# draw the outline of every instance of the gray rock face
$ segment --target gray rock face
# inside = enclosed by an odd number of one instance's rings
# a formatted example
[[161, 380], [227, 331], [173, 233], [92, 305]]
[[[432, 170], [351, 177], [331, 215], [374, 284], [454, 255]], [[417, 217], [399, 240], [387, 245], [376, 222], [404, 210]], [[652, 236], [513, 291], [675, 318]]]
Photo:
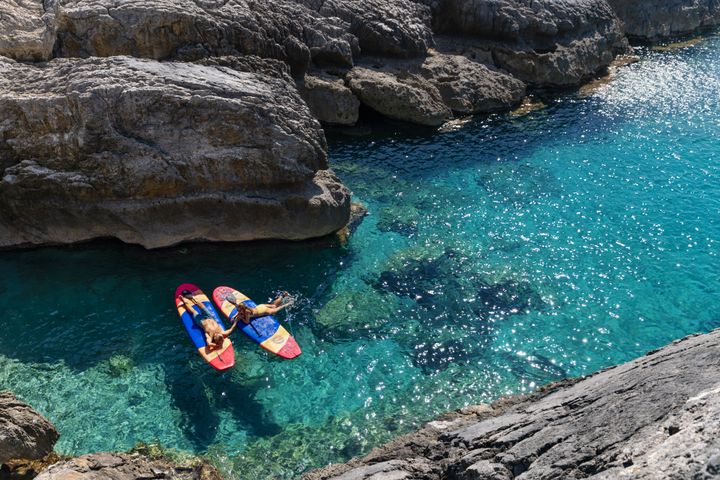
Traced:
[[349, 217], [349, 192], [328, 169], [324, 134], [289, 80], [225, 67], [160, 62], [123, 57], [80, 59], [58, 59], [41, 65], [26, 65], [0, 59], [0, 150], [3, 160], [0, 187], [0, 230], [10, 232], [0, 238], [0, 245], [67, 243], [108, 236], [153, 248], [188, 240], [244, 240], [266, 238], [299, 239], [325, 235], [345, 226]]
[[309, 75], [305, 75], [304, 79], [298, 86], [300, 94], [307, 104], [314, 116], [323, 123], [342, 125], [354, 125], [358, 119], [360, 102], [350, 89], [346, 87], [343, 80], [336, 77]]
[[427, 58], [420, 66], [421, 75], [438, 90], [444, 102], [453, 112], [461, 114], [486, 113], [511, 108], [517, 105], [525, 94], [525, 84], [510, 75], [493, 69], [460, 55], [451, 55], [435, 54]]
[[48, 9], [44, 8], [42, 0], [5, 0], [0, 3], [0, 55], [23, 61], [37, 61], [50, 59], [55, 41], [55, 11], [53, 2], [48, 2]]
[[525, 92], [525, 84], [511, 76], [459, 55], [449, 55], [434, 53], [424, 59], [413, 61], [374, 61], [371, 65], [354, 67], [347, 76], [349, 88], [357, 95], [361, 102], [388, 117], [423, 125], [437, 126], [454, 117], [452, 113], [461, 114], [485, 113], [512, 107], [519, 103]]
[[11, 392], [0, 392], [0, 464], [13, 459], [26, 459], [30, 460], [42, 458], [50, 453], [59, 437], [57, 430], [49, 421], [25, 403], [19, 400]]
[[50, 466], [37, 476], [35, 480], [114, 480], [165, 479], [169, 478], [177, 480], [223, 480], [215, 469], [206, 464], [199, 464], [187, 467], [175, 465], [163, 459], [154, 460], [138, 454], [120, 454], [103, 452], [78, 457], [66, 461], [62, 461]]
[[437, 32], [454, 35], [460, 34], [473, 37], [476, 45], [490, 52], [497, 66], [506, 70], [521, 80], [534, 85], [557, 87], [577, 85], [609, 65], [615, 53], [626, 50], [627, 46], [618, 18], [605, 0], [544, 0], [529, 2], [521, 0], [444, 0], [437, 3], [434, 12], [434, 25]]
[[328, 64], [350, 66], [360, 51], [403, 57], [421, 56], [432, 43], [429, 9], [406, 0], [388, 2], [377, 0], [331, 0], [324, 2], [312, 0], [253, 1], [243, 0], [161, 0], [153, 2], [129, 2], [122, 0], [58, 0], [58, 51], [61, 56], [100, 56], [129, 55], [146, 58], [192, 60], [207, 56], [250, 54], [286, 61], [297, 76], [308, 68], [311, 61], [320, 66]]
[[434, 45], [430, 25], [431, 19], [430, 10], [421, 4], [406, 0], [300, 0], [304, 4], [316, 10], [326, 18], [338, 17], [350, 23], [350, 30], [358, 39], [363, 54], [384, 55], [405, 58], [424, 55], [428, 48]]
[[296, 72], [304, 72], [312, 58], [325, 59], [348, 65], [352, 64], [352, 55], [357, 49], [357, 39], [348, 33], [349, 25], [337, 18], [324, 18], [302, 5], [292, 2], [229, 0], [161, 0], [153, 2], [114, 0], [58, 0], [58, 52], [61, 57], [72, 57], [130, 55], [143, 58], [192, 60], [213, 55], [227, 55], [250, 54], [283, 60]]
[[[367, 457], [341, 465], [334, 465], [306, 474], [306, 480], [384, 478], [442, 479], [451, 478], [459, 480], [523, 478], [527, 480], [565, 478], [595, 478], [599, 479], [716, 478], [720, 469], [720, 329], [709, 334], [689, 337], [626, 364], [608, 369], [583, 379], [558, 382], [529, 397], [513, 397], [500, 400], [489, 407], [465, 409], [372, 451]], [[383, 472], [386, 477], [369, 475], [371, 467]]]
[[624, 29], [627, 36], [634, 40], [649, 41], [658, 41], [670, 37], [691, 34], [699, 30], [720, 25], [720, 3], [715, 0], [646, 0], [641, 2], [628, 0], [608, 0], [608, 1], [624, 24]]
[[394, 74], [368, 68], [356, 67], [348, 74], [349, 86], [362, 102], [387, 117], [428, 126], [437, 126], [452, 118], [452, 112], [443, 102], [438, 90], [431, 88], [417, 76], [405, 75], [400, 79]]

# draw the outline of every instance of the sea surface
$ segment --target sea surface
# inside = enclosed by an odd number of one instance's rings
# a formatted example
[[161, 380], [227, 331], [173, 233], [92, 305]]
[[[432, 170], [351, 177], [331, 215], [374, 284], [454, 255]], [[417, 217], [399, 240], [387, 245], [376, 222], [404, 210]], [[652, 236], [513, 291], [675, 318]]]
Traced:
[[[52, 420], [62, 434], [56, 449], [65, 454], [128, 449], [140, 442], [158, 442], [177, 453], [207, 454], [231, 478], [291, 478], [312, 467], [347, 460], [446, 411], [523, 392], [558, 379], [585, 374], [638, 357], [679, 337], [720, 327], [720, 38], [712, 36], [686, 48], [661, 52], [642, 50], [639, 62], [619, 69], [612, 81], [586, 93], [569, 92], [524, 115], [495, 115], [449, 125], [440, 132], [388, 122], [373, 124], [370, 136], [329, 135], [330, 157], [336, 171], [370, 212], [347, 241], [195, 245], [152, 251], [113, 242], [0, 253], [0, 388], [9, 388]], [[274, 358], [239, 333], [234, 337], [238, 366], [226, 373], [216, 373], [200, 361], [176, 315], [172, 296], [177, 285], [188, 280], [209, 292], [226, 283], [262, 302], [283, 289], [297, 296], [296, 306], [279, 316], [303, 349], [302, 356], [290, 362]]]

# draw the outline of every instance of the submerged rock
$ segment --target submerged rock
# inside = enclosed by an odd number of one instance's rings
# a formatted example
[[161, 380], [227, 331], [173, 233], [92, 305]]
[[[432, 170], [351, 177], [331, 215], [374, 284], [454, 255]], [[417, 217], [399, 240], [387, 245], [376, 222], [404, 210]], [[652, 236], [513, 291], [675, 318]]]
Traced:
[[625, 34], [633, 40], [654, 42], [673, 37], [691, 34], [701, 30], [720, 25], [720, 3], [714, 0], [647, 0], [640, 2], [629, 0], [607, 0], [623, 22]]
[[689, 337], [626, 364], [608, 369], [580, 380], [567, 380], [553, 384], [528, 397], [508, 397], [483, 408], [464, 409], [429, 424], [417, 432], [404, 436], [372, 451], [367, 457], [313, 471], [304, 476], [304, 480], [366, 478], [369, 466], [391, 478], [452, 478], [463, 480], [482, 478], [523, 478], [529, 480], [555, 478], [658, 478], [660, 472], [663, 478], [709, 478], [717, 474], [717, 451], [720, 426], [720, 329], [709, 334]]
[[454, 321], [462, 323], [467, 321], [467, 313], [481, 321], [502, 319], [514, 314], [524, 314], [542, 308], [544, 304], [540, 295], [528, 281], [507, 278], [490, 280], [476, 277], [466, 265], [468, 258], [452, 248], [447, 248], [439, 252], [425, 251], [421, 249], [410, 249], [403, 251], [392, 257], [378, 277], [368, 282], [377, 290], [412, 299], [420, 306], [427, 310], [430, 318], [446, 323]]
[[315, 315], [316, 322], [330, 332], [335, 337], [355, 336], [358, 332], [374, 331], [390, 322], [395, 316], [398, 301], [391, 296], [384, 295], [371, 288], [367, 287], [340, 293], [329, 300]]
[[112, 237], [153, 248], [190, 240], [245, 240], [265, 238], [298, 239], [321, 236], [342, 228], [349, 221], [349, 192], [328, 168], [324, 134], [289, 80], [231, 68], [115, 57], [106, 59], [57, 59], [45, 64], [25, 65], [3, 59], [0, 71], [0, 150], [3, 154], [3, 175], [0, 184], [0, 230], [10, 232], [0, 238], [0, 246], [75, 242], [100, 237]]
[[0, 464], [13, 459], [20, 459], [33, 460], [42, 458], [50, 453], [59, 437], [57, 430], [48, 420], [25, 403], [19, 400], [11, 392], [0, 392]]

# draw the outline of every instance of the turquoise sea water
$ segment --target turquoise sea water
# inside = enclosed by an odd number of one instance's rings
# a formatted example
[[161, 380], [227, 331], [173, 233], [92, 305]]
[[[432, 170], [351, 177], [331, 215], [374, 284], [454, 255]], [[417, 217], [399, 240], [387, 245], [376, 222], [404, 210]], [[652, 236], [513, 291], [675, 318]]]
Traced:
[[[524, 391], [563, 377], [581, 375], [625, 361], [682, 336], [720, 327], [718, 243], [720, 239], [720, 38], [710, 37], [694, 47], [666, 53], [643, 52], [640, 62], [621, 69], [613, 82], [584, 97], [570, 93], [527, 115], [478, 118], [443, 134], [391, 123], [374, 125], [371, 137], [329, 136], [330, 156], [336, 170], [370, 212], [347, 243], [328, 242], [185, 246], [153, 252], [114, 243], [0, 253], [0, 387], [11, 389], [49, 417], [63, 434], [56, 448], [66, 454], [128, 449], [140, 441], [156, 441], [181, 452], [206, 453], [232, 478], [292, 477], [311, 467], [349, 459], [448, 410]], [[262, 301], [280, 289], [297, 295], [299, 305], [281, 317], [303, 348], [303, 356], [290, 362], [271, 357], [242, 336], [235, 336], [238, 365], [222, 375], [206, 367], [192, 347], [173, 309], [172, 292], [182, 281], [191, 281], [210, 292], [215, 285], [229, 284]]]

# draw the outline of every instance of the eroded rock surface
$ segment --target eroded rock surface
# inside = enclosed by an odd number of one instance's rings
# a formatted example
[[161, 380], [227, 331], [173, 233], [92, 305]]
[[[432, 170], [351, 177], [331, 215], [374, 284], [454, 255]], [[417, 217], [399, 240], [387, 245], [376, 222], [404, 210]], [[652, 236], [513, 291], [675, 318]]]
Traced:
[[371, 452], [367, 457], [313, 471], [305, 475], [305, 480], [386, 478], [391, 479], [512, 479], [596, 478], [600, 479], [715, 478], [720, 471], [720, 329], [708, 334], [685, 338], [638, 359], [579, 380], [566, 380], [552, 385], [531, 396], [501, 399], [493, 404], [465, 408], [429, 424], [419, 431], [399, 438]]
[[491, 55], [496, 66], [506, 70], [521, 80], [534, 85], [556, 87], [577, 85], [609, 65], [615, 53], [627, 50], [627, 44], [621, 28], [621, 23], [612, 9], [605, 0], [543, 0], [531, 2], [516, 0], [506, 0], [489, 2], [484, 0], [443, 0], [435, 3], [434, 16], [435, 31], [447, 35], [464, 35], [457, 48], [471, 48], [483, 50]]
[[715, 0], [645, 0], [641, 2], [629, 0], [608, 0], [608, 1], [624, 24], [624, 30], [631, 39], [652, 42], [675, 36], [691, 34], [699, 30], [720, 25], [720, 3]]
[[354, 125], [358, 119], [360, 102], [350, 89], [346, 86], [342, 78], [314, 75], [305, 75], [304, 79], [298, 86], [299, 92], [316, 118], [322, 122], [339, 125]]
[[35, 61], [46, 60], [51, 57], [55, 40], [55, 11], [54, 4], [49, 1], [47, 10], [41, 0], [3, 0], [0, 4], [0, 55], [23, 61]]
[[129, 55], [146, 58], [192, 60], [207, 56], [249, 54], [284, 60], [296, 75], [302, 74], [312, 62], [318, 65], [352, 65], [354, 56], [363, 52], [403, 57], [422, 55], [432, 43], [429, 10], [425, 7], [407, 0], [382, 1], [378, 0], [330, 0], [323, 2], [312, 0], [255, 1], [241, 0], [162, 0], [154, 2], [114, 0], [58, 0], [58, 52], [60, 56], [100, 56]]
[[348, 75], [349, 87], [358, 97], [362, 103], [390, 118], [431, 126], [437, 126], [452, 118], [452, 112], [444, 103], [437, 89], [433, 88], [417, 76], [405, 73], [399, 77], [394, 73], [372, 68], [356, 67]]
[[525, 84], [507, 74], [462, 56], [434, 53], [423, 59], [411, 61], [383, 61], [376, 59], [366, 65], [354, 67], [347, 75], [348, 85], [361, 102], [388, 117], [424, 125], [437, 126], [453, 118], [453, 114], [485, 113], [509, 108], [519, 103], [525, 92]]
[[103, 453], [85, 455], [51, 465], [35, 478], [39, 480], [114, 480], [165, 479], [169, 478], [179, 480], [223, 480], [214, 468], [205, 463], [196, 462], [194, 465], [180, 466], [163, 459], [153, 459], [137, 454]]
[[460, 55], [451, 55], [435, 54], [427, 58], [420, 66], [421, 75], [438, 90], [444, 102], [453, 112], [461, 114], [486, 113], [511, 108], [519, 104], [525, 93], [525, 84], [508, 74], [489, 67]]
[[12, 459], [23, 459], [32, 460], [42, 458], [50, 453], [59, 437], [57, 430], [50, 422], [24, 402], [20, 401], [11, 392], [0, 392], [0, 464]]
[[59, 59], [33, 66], [0, 59], [0, 139], [4, 173], [0, 182], [0, 230], [10, 232], [0, 238], [0, 246], [49, 243], [67, 243], [108, 236], [150, 247], [159, 247], [187, 240], [244, 240], [264, 238], [300, 239], [324, 235], [343, 227], [349, 219], [349, 192], [328, 169], [324, 134], [289, 80], [234, 68], [114, 57], [83, 59]]

